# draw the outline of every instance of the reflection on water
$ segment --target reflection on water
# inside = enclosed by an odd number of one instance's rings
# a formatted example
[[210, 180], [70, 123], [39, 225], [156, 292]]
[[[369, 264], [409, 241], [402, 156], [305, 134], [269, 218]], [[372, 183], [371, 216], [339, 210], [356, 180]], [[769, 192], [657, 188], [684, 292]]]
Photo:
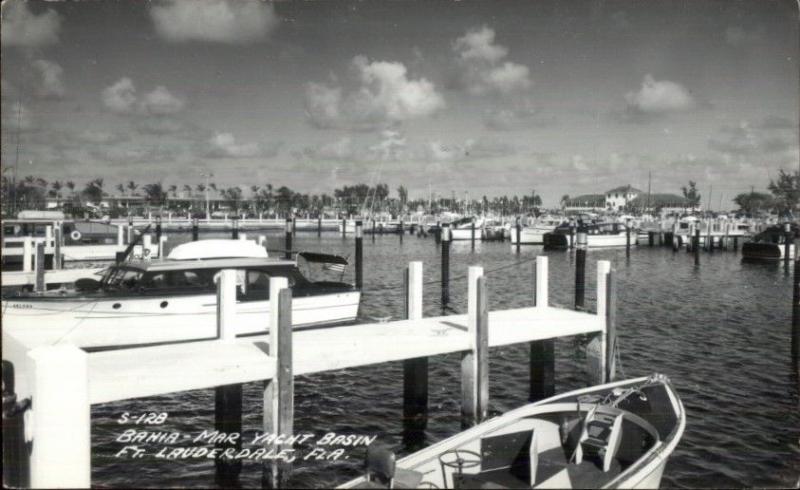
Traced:
[[[790, 358], [792, 280], [781, 265], [744, 264], [734, 252], [702, 253], [700, 267], [695, 267], [692, 255], [663, 248], [641, 247], [626, 257], [625, 250], [589, 251], [587, 258], [586, 305], [594, 309], [596, 260], [610, 260], [618, 273], [618, 331], [621, 348], [621, 370], [627, 378], [657, 372], [669, 374], [681, 395], [688, 414], [686, 433], [666, 469], [663, 485], [675, 487], [782, 487], [795, 485], [800, 474], [800, 423], [797, 375]], [[328, 432], [376, 435], [403, 455], [460, 431], [460, 356], [446, 355], [429, 359], [429, 419], [425, 432], [403, 433], [402, 363], [392, 363], [295, 378], [295, 431], [322, 435]], [[114, 459], [114, 455], [124, 445], [113, 440], [121, 431], [117, 420], [121, 413], [168, 412], [170, 417], [160, 430], [194, 433], [214, 427], [214, 390], [200, 390], [93, 407], [93, 482], [95, 486], [214, 487], [214, 461], [203, 459], [177, 461]], [[405, 236], [402, 245], [394, 234], [364, 240], [364, 292], [360, 318], [399, 318], [402, 313], [402, 267], [412, 260], [423, 260], [425, 276], [425, 315], [441, 315], [439, 280], [440, 257], [432, 239]], [[530, 306], [533, 293], [533, 259], [541, 247], [524, 246], [518, 256], [508, 243], [477, 243], [473, 253], [469, 242], [454, 242], [451, 251], [451, 300], [453, 311], [466, 311], [466, 266], [476, 263], [486, 267], [490, 309]], [[492, 348], [490, 360], [490, 401], [492, 413], [500, 413], [527, 403], [527, 345]], [[349, 458], [332, 461], [295, 461], [291, 484], [301, 487], [330, 487], [360, 474], [364, 452], [362, 448], [349, 451]], [[556, 341], [556, 392], [561, 392], [586, 385], [582, 339], [567, 338]], [[569, 306], [573, 301], [574, 257], [567, 252], [549, 252], [551, 304]], [[294, 237], [294, 248], [355, 256], [352, 237], [300, 233]], [[244, 428], [257, 431], [262, 423], [262, 383], [251, 383], [244, 386]], [[261, 463], [244, 460], [240, 481], [243, 487], [261, 487]], [[269, 249], [283, 248], [283, 234], [269, 234]], [[173, 234], [168, 242], [172, 246], [189, 238]], [[353, 279], [352, 267], [345, 276]]]

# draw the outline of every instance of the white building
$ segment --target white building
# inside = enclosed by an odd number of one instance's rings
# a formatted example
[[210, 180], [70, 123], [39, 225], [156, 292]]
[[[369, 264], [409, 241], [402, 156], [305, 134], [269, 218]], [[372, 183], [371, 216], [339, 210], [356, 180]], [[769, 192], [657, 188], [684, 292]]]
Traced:
[[605, 192], [605, 204], [607, 209], [618, 211], [622, 209], [642, 193], [642, 191], [633, 187], [630, 185], [626, 185], [615, 188]]

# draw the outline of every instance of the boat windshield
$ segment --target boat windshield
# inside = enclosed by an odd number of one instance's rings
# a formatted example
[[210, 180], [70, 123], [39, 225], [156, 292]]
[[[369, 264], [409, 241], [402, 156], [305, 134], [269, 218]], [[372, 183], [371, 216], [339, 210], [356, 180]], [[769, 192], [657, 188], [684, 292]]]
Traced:
[[143, 274], [142, 270], [137, 269], [117, 267], [118, 268], [112, 268], [103, 280], [103, 284], [108, 287], [118, 289], [135, 289], [140, 283], [141, 278]]

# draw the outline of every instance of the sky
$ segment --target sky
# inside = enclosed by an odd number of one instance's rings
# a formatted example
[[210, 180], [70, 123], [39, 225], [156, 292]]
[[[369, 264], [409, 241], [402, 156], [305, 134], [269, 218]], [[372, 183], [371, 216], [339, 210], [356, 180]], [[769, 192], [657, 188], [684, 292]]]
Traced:
[[276, 2], [213, 0], [51, 2], [7, 0], [2, 3], [2, 170], [77, 183], [103, 177], [107, 191], [124, 181], [195, 186], [208, 178], [219, 187], [285, 186], [301, 192], [320, 193], [353, 183], [388, 183], [393, 193], [403, 184], [412, 198], [482, 196], [540, 194], [546, 205], [556, 205], [563, 195], [595, 194], [627, 183], [646, 191], [678, 193], [689, 180], [696, 181], [706, 205], [727, 207], [735, 194], [765, 187], [780, 169], [795, 171], [800, 164], [798, 145], [799, 76], [797, 0], [462, 1]]

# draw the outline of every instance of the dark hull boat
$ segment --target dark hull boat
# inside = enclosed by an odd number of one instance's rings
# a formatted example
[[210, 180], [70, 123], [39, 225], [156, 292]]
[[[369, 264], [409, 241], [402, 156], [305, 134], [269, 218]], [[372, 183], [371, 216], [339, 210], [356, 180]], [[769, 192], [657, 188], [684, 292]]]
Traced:
[[[746, 261], [774, 261], [783, 260], [786, 256], [787, 241], [786, 238], [786, 232], [783, 225], [776, 225], [768, 228], [754, 237], [753, 240], [744, 243], [742, 247], [742, 258]], [[794, 242], [798, 235], [798, 227], [792, 224], [790, 234]], [[788, 246], [789, 258], [795, 257], [795, 244], [790, 242]]]

